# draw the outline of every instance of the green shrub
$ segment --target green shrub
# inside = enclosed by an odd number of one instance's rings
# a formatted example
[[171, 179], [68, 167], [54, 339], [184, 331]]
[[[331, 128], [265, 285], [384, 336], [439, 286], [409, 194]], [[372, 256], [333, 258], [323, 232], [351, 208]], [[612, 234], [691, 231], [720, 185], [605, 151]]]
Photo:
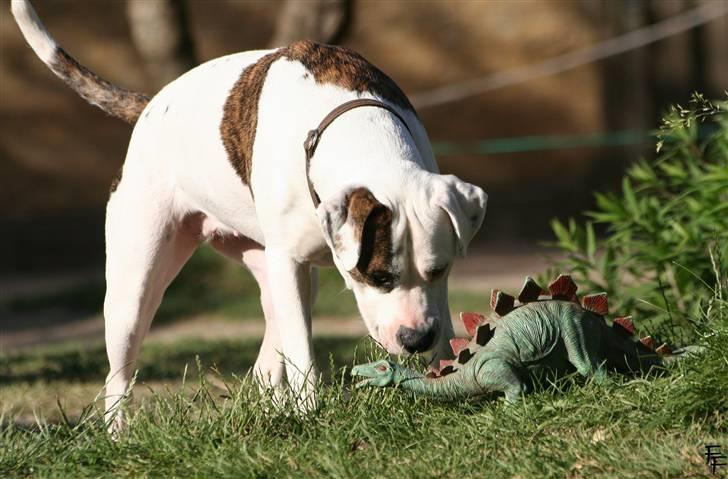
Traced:
[[[710, 315], [703, 314], [718, 295], [728, 247], [728, 102], [710, 102], [695, 93], [688, 108], [672, 107], [657, 133], [657, 158], [652, 161], [639, 161], [631, 166], [623, 180], [621, 193], [596, 193], [597, 210], [586, 213], [587, 220], [581, 225], [571, 218], [566, 224], [554, 219], [552, 227], [557, 239], [555, 245], [567, 256], [556, 264], [557, 271], [569, 271], [584, 290], [609, 292], [611, 309], [622, 314], [632, 314], [640, 329], [677, 342], [691, 341], [704, 330]], [[594, 225], [601, 225], [607, 230], [604, 240], [597, 239]]]

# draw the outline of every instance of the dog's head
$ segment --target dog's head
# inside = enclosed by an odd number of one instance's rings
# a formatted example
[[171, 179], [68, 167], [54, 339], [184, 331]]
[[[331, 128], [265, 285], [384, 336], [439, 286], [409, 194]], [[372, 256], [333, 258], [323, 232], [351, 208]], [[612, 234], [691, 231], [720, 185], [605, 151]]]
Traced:
[[321, 203], [317, 211], [326, 240], [333, 253], [335, 263], [350, 289], [353, 289], [359, 308], [371, 335], [391, 353], [426, 351], [436, 344], [442, 332], [451, 328], [444, 323], [450, 320], [447, 297], [447, 279], [455, 257], [464, 255], [468, 244], [483, 222], [488, 197], [480, 188], [462, 181], [454, 176], [427, 173], [415, 177], [399, 191], [390, 196], [380, 192], [378, 197], [365, 187], [352, 187]]

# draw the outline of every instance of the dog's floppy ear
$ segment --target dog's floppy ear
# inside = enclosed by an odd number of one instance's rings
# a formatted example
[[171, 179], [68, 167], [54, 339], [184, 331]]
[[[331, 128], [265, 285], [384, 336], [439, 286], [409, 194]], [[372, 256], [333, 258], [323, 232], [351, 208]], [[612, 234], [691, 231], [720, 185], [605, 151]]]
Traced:
[[337, 195], [322, 202], [317, 209], [317, 214], [327, 243], [339, 261], [344, 270], [350, 271], [356, 267], [362, 254], [362, 249], [367, 230], [376, 227], [373, 221], [368, 221], [375, 216], [380, 219], [388, 219], [391, 224], [391, 210], [377, 200], [367, 188], [363, 187], [348, 188]]
[[481, 226], [486, 212], [487, 195], [481, 188], [463, 181], [453, 175], [438, 175], [439, 177], [433, 192], [432, 201], [434, 205], [443, 209], [448, 215], [452, 223], [457, 239], [457, 254], [461, 256], [465, 255], [468, 245]]

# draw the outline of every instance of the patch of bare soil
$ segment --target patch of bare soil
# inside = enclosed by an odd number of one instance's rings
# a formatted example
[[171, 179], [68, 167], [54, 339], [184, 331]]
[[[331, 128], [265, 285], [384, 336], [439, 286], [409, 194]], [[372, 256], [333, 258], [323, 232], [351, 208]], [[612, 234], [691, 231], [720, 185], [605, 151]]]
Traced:
[[[482, 292], [484, 299], [493, 287], [517, 293], [527, 275], [535, 276], [548, 266], [547, 255], [549, 251], [531, 244], [510, 243], [506, 244], [493, 244], [486, 248], [478, 247], [469, 252], [468, 257], [457, 260], [450, 276], [450, 289]], [[0, 353], [72, 341], [102, 340], [104, 331], [103, 318], [99, 315], [80, 317], [66, 311], [49, 309], [39, 313], [5, 313], [0, 324], [3, 329], [0, 339]], [[152, 327], [149, 338], [153, 341], [171, 342], [190, 337], [209, 340], [236, 337], [262, 337], [266, 326], [263, 319], [237, 321], [213, 315], [200, 315]], [[99, 273], [91, 272], [68, 273], [49, 278], [42, 276], [33, 281], [32, 277], [27, 276], [16, 282], [8, 278], [0, 282], [0, 287], [13, 284], [14, 296], [26, 296], [32, 293], [60, 291], [64, 284], [68, 287], [93, 277]], [[313, 333], [317, 336], [363, 336], [368, 333], [362, 320], [355, 317], [315, 317], [313, 323]], [[458, 321], [455, 321], [458, 334], [463, 334]]]

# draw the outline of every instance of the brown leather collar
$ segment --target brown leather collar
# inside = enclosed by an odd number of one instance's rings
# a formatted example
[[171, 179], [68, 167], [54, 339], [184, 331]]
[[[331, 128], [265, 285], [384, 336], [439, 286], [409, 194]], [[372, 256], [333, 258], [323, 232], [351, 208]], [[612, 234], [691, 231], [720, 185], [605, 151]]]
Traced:
[[394, 109], [390, 106], [380, 101], [372, 99], [356, 99], [343, 103], [330, 112], [321, 122], [317, 128], [309, 131], [306, 139], [303, 144], [306, 158], [306, 164], [305, 173], [311, 198], [315, 208], [321, 203], [320, 199], [311, 181], [309, 173], [311, 160], [322, 135], [325, 130], [337, 117], [350, 110], [355, 108], [368, 106], [382, 108], [391, 112], [401, 121], [409, 133], [412, 134], [410, 129], [403, 117]]

